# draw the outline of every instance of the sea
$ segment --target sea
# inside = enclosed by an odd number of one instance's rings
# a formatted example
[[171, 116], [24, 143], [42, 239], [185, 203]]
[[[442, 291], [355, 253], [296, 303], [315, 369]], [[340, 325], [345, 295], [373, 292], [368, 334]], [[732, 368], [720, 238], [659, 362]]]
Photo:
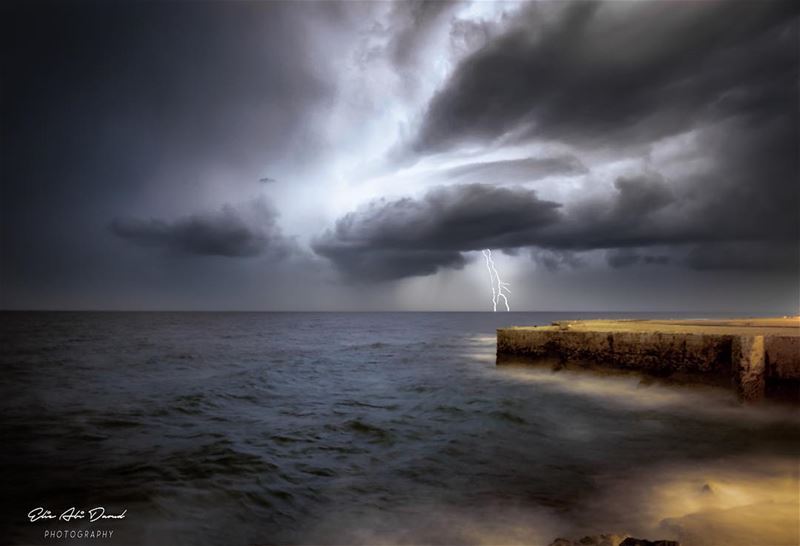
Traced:
[[[529, 365], [495, 365], [496, 328], [601, 316], [586, 313], [296, 313], [0, 312], [2, 544], [247, 545], [466, 544], [546, 546], [558, 537], [573, 538], [604, 533], [681, 541], [681, 545], [796, 545], [800, 536], [800, 424], [796, 408], [773, 403], [743, 407], [729, 389], [703, 385], [677, 385], [634, 374], [571, 370]], [[665, 315], [602, 313], [603, 317], [642, 318]]]

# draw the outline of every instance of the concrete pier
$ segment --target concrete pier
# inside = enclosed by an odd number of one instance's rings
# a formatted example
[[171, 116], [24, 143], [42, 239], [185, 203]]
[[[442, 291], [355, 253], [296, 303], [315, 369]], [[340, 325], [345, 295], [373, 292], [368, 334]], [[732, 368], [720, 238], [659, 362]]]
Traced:
[[497, 346], [498, 364], [509, 361], [511, 357], [522, 357], [526, 360], [559, 366], [573, 364], [634, 370], [665, 377], [696, 378], [733, 385], [742, 400], [755, 401], [774, 396], [797, 399], [800, 386], [800, 317], [719, 320], [606, 320], [560, 321], [548, 326], [503, 328], [497, 330]]

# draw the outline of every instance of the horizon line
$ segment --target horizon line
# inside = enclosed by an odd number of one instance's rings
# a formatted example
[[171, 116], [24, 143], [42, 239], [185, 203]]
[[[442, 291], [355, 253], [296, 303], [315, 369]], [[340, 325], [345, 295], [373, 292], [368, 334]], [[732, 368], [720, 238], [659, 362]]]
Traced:
[[301, 310], [281, 309], [265, 310], [243, 309], [69, 309], [28, 309], [18, 308], [4, 309], [0, 308], [0, 313], [365, 313], [457, 313], [508, 314], [531, 313], [577, 313], [652, 314], [721, 314], [797, 316], [800, 311], [790, 312], [776, 310], [772, 311], [760, 311], [692, 310], [552, 310], [522, 310], [502, 311], [460, 310], [433, 310], [429, 309], [409, 310], [331, 310], [319, 309]]

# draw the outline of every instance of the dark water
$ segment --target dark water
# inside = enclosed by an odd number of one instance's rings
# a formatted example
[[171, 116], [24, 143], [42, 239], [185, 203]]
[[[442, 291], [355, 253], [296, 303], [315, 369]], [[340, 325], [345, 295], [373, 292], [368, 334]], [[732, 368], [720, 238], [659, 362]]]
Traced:
[[[30, 544], [393, 544], [548, 544], [555, 536], [614, 531], [682, 538], [685, 544], [760, 543], [786, 544], [797, 538], [799, 428], [795, 412], [782, 407], [741, 408], [729, 392], [653, 384], [632, 376], [603, 376], [518, 367], [494, 367], [494, 328], [511, 324], [540, 324], [577, 314], [403, 313], [392, 314], [274, 313], [7, 313], [1, 315], [3, 512], [7, 530], [1, 540]], [[69, 507], [105, 506], [109, 513], [127, 509], [125, 520], [94, 523], [29, 523], [25, 514], [38, 505], [60, 512]], [[43, 539], [44, 529], [88, 529], [92, 527], [116, 530], [108, 540]], [[738, 512], [763, 515], [750, 522]]]

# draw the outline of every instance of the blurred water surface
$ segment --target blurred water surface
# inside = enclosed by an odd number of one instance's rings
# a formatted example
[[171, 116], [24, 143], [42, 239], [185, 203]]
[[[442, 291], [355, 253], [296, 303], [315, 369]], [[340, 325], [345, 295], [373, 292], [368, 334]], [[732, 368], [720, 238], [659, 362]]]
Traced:
[[542, 324], [562, 318], [589, 318], [585, 313], [1, 313], [3, 513], [10, 524], [4, 538], [22, 543], [56, 543], [42, 539], [43, 528], [78, 528], [77, 524], [29, 523], [24, 515], [33, 507], [102, 506], [129, 511], [106, 544], [546, 544], [557, 536], [607, 532], [645, 533], [652, 538], [680, 538], [686, 544], [755, 544], [793, 544], [798, 535], [798, 448], [800, 437], [796, 412], [782, 406], [740, 407], [729, 391], [655, 384], [630, 375], [600, 375], [526, 367], [495, 367], [495, 328], [513, 324]]

